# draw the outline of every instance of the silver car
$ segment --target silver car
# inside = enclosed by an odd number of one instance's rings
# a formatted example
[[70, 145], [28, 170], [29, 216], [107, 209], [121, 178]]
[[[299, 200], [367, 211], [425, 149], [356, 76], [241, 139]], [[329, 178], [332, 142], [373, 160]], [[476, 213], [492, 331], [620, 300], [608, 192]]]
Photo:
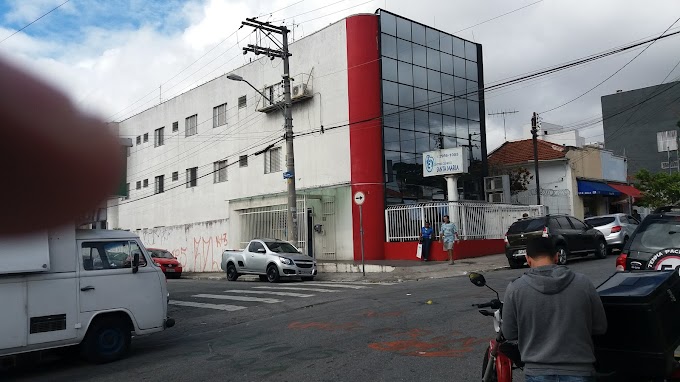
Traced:
[[316, 263], [312, 257], [302, 254], [299, 249], [287, 242], [274, 239], [257, 239], [251, 241], [244, 251], [224, 251], [222, 255], [221, 269], [226, 272], [228, 281], [235, 281], [240, 276], [246, 274], [258, 275], [261, 281], [277, 282], [282, 278], [298, 277], [305, 281], [312, 281], [317, 274]]
[[634, 217], [621, 213], [605, 215], [585, 219], [585, 222], [591, 225], [604, 234], [609, 249], [622, 249], [627, 241], [632, 235], [640, 223]]

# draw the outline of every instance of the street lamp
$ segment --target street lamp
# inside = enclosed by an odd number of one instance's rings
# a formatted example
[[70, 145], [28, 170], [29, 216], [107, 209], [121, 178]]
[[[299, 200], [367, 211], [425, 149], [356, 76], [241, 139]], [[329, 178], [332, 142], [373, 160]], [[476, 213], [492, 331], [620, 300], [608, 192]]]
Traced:
[[[283, 177], [287, 179], [287, 191], [288, 195], [287, 212], [287, 238], [290, 243], [298, 246], [297, 201], [295, 181], [295, 172], [292, 122], [291, 107], [290, 80], [288, 76], [287, 58], [284, 62], [285, 75], [284, 73], [284, 92], [285, 102], [276, 104], [264, 94], [241, 76], [233, 73], [228, 74], [227, 78], [234, 81], [243, 82], [247, 84], [271, 104], [277, 106], [283, 112], [285, 121], [286, 159], [286, 164], [287, 170]], [[284, 45], [287, 45], [286, 40], [284, 34]]]

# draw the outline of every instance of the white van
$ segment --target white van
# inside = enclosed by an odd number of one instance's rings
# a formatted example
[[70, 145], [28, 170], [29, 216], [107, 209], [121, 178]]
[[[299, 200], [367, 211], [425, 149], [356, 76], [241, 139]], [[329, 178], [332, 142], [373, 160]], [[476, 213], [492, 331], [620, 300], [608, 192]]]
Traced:
[[161, 331], [174, 325], [174, 320], [167, 317], [168, 292], [165, 278], [160, 268], [154, 264], [138, 236], [126, 231], [96, 230], [79, 230], [69, 227], [18, 238], [0, 238], [0, 301], [2, 305], [0, 324], [0, 358], [23, 353], [75, 345], [80, 345], [81, 354], [89, 361], [100, 363], [114, 361], [126, 355], [129, 349], [132, 334], [142, 335]]

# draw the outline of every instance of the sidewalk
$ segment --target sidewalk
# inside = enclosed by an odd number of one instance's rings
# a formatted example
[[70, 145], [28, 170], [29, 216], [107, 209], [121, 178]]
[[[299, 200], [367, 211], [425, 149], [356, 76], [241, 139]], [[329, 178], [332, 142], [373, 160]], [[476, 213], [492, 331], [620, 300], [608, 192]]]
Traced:
[[[399, 282], [413, 280], [435, 279], [462, 276], [475, 271], [484, 272], [508, 267], [507, 257], [503, 254], [475, 258], [456, 260], [455, 265], [451, 265], [445, 262], [395, 261], [374, 261], [366, 262], [366, 276], [364, 277], [361, 271], [361, 262], [345, 261], [328, 261], [318, 262], [319, 274], [315, 280], [323, 281], [350, 282], [355, 281], [378, 282]], [[226, 279], [226, 274], [222, 272], [216, 273], [184, 273], [181, 278], [205, 280], [219, 280]], [[252, 278], [257, 280], [257, 276], [241, 276], [247, 279]]]

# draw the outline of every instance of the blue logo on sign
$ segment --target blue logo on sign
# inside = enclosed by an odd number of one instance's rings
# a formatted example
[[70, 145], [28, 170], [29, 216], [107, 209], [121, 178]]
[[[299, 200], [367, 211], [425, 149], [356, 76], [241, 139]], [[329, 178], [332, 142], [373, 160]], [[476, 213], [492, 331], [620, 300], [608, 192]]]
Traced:
[[431, 172], [434, 170], [435, 162], [434, 158], [430, 155], [427, 155], [426, 160], [426, 168], [427, 172]]

